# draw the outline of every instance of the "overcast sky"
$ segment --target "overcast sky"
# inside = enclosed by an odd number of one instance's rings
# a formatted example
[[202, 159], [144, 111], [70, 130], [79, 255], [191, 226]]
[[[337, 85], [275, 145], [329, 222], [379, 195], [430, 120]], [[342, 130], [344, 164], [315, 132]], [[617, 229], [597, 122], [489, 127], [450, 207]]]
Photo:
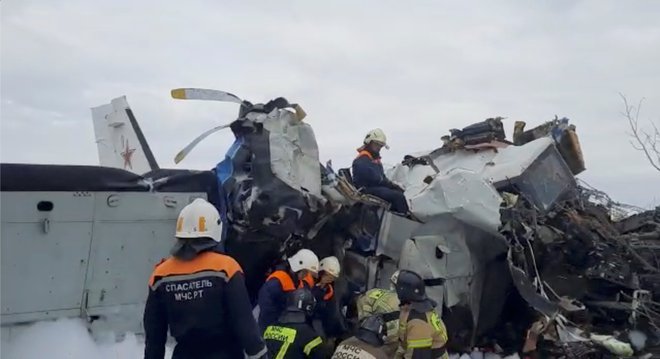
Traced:
[[492, 116], [505, 116], [507, 134], [511, 138], [513, 121], [523, 120], [533, 127], [558, 115], [568, 117], [576, 124], [588, 168], [581, 178], [610, 194], [614, 199], [647, 207], [660, 202], [660, 177], [629, 144], [618, 91], [635, 101], [645, 97], [641, 120], [660, 122], [660, 1], [336, 1], [173, 1], [5, 0], [0, 3], [2, 20], [1, 71], [1, 161], [8, 162], [98, 164], [90, 108], [125, 94], [161, 167], [209, 169], [221, 159], [234, 137], [229, 130], [208, 137], [177, 167], [172, 157], [193, 138], [210, 127], [233, 120], [238, 110], [235, 104], [172, 100], [168, 92], [175, 87], [199, 87], [225, 90], [255, 102], [282, 96], [303, 106], [316, 133], [323, 161], [332, 158], [335, 165], [349, 165], [365, 133], [374, 126], [385, 129], [392, 149], [383, 154], [385, 162], [396, 163], [406, 153], [439, 147], [441, 137], [451, 128], [460, 128]]

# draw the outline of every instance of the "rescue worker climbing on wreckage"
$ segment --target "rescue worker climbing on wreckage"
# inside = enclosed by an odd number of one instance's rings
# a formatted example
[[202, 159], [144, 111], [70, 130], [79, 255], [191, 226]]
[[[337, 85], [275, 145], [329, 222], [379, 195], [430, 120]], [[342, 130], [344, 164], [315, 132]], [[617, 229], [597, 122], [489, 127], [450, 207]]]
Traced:
[[216, 208], [204, 199], [197, 198], [180, 212], [176, 226], [176, 243], [171, 252], [172, 256], [156, 266], [149, 280], [149, 292], [144, 313], [145, 346], [144, 357], [164, 359], [168, 329], [177, 342], [172, 358], [243, 358], [245, 353], [250, 358], [266, 358], [267, 351], [253, 316], [241, 266], [233, 259], [219, 251], [222, 229], [220, 216]]
[[361, 189], [365, 193], [378, 197], [390, 203], [392, 211], [404, 215], [408, 215], [409, 211], [407, 202], [401, 187], [388, 179], [385, 175], [383, 166], [381, 162], [380, 150], [383, 148], [389, 149], [384, 132], [378, 128], [371, 131], [366, 135], [362, 146], [358, 148], [358, 155], [354, 160], [352, 164], [352, 173], [353, 181], [356, 187]]
[[378, 315], [374, 315], [364, 318], [361, 322], [357, 332], [354, 336], [341, 342], [333, 354], [332, 359], [385, 359], [393, 357], [385, 353], [382, 347], [387, 334], [387, 330], [382, 317]]
[[319, 261], [317, 256], [309, 249], [301, 249], [281, 265], [276, 267], [275, 271], [268, 276], [265, 282], [260, 289], [258, 295], [258, 300], [259, 310], [258, 323], [262, 331], [271, 324], [275, 323], [286, 307], [287, 293], [292, 292], [299, 288], [306, 287], [310, 290], [315, 284], [314, 277], [317, 275], [319, 267]]
[[328, 358], [332, 352], [331, 348], [324, 344], [323, 340], [313, 328], [311, 324], [311, 317], [315, 311], [316, 301], [310, 289], [303, 287], [288, 293], [285, 310], [277, 322], [267, 327], [264, 333], [264, 337], [271, 358], [284, 359], [313, 358]]
[[398, 348], [399, 342], [399, 321], [400, 309], [399, 311], [400, 302], [396, 292], [396, 284], [399, 273], [399, 269], [390, 277], [390, 289], [373, 288], [358, 297], [357, 304], [358, 319], [361, 320], [373, 315], [380, 315], [384, 320], [387, 331], [387, 335], [384, 341], [383, 349], [390, 358], [394, 356]]
[[396, 291], [401, 303], [399, 322], [399, 348], [395, 357], [408, 359], [419, 358], [438, 359], [436, 358], [448, 359], [446, 345], [448, 338], [446, 327], [435, 311], [436, 303], [426, 296], [424, 280], [417, 273], [407, 270], [401, 270], [396, 281]]

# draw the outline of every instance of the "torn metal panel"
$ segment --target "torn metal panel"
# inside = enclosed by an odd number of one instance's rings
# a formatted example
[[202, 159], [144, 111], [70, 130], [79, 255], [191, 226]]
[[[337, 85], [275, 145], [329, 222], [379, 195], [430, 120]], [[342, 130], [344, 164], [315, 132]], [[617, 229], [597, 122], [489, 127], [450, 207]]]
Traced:
[[518, 268], [512, 263], [511, 259], [509, 259], [509, 266], [513, 282], [518, 292], [533, 308], [549, 317], [554, 317], [559, 311], [559, 306], [549, 300], [538, 292], [537, 288], [533, 285], [528, 276], [523, 270]]
[[420, 225], [420, 223], [400, 216], [394, 215], [391, 212], [385, 211], [381, 221], [378, 237], [378, 246], [376, 252], [377, 255], [384, 255], [396, 261], [399, 261], [405, 241], [411, 238], [412, 234]]
[[[447, 153], [421, 152], [410, 155], [414, 157], [420, 157], [429, 156], [441, 174], [446, 174], [454, 169], [461, 169], [481, 174], [483, 178], [491, 183], [498, 183], [519, 176], [549, 147], [554, 146], [551, 138], [541, 138], [521, 146], [509, 146], [502, 148], [476, 151], [468, 150], [458, 150]], [[389, 172], [389, 177], [396, 182], [403, 183], [406, 189], [425, 186], [423, 179], [436, 173], [431, 166], [420, 165], [408, 166], [399, 164]]]
[[[427, 294], [433, 299], [449, 308], [460, 306], [469, 308], [472, 315], [473, 328], [479, 326], [486, 329], [495, 323], [480, 323], [481, 316], [480, 311], [485, 310], [498, 314], [503, 305], [508, 281], [502, 280], [502, 285], [486, 286], [484, 279], [490, 264], [506, 251], [506, 244], [501, 237], [494, 236], [476, 227], [468, 225], [448, 215], [434, 217], [415, 230], [411, 239], [405, 242], [399, 264], [400, 268], [417, 271], [426, 281], [437, 285], [427, 285]], [[490, 304], [482, 309], [482, 298], [489, 298]], [[497, 315], [488, 317], [493, 321], [497, 319]]]
[[501, 198], [495, 189], [481, 178], [477, 173], [456, 169], [444, 175], [434, 175], [430, 184], [417, 193], [412, 189], [406, 191], [406, 195], [409, 199], [411, 211], [423, 222], [439, 214], [450, 214], [459, 220], [492, 233], [497, 233], [498, 228], [501, 223], [499, 209]]
[[236, 137], [235, 143], [229, 149], [224, 160], [217, 165], [216, 170], [218, 180], [221, 185], [222, 201], [220, 207], [224, 220], [238, 231], [258, 231], [269, 237], [282, 241], [294, 234], [305, 237], [309, 231], [316, 232], [323, 217], [336, 209], [326, 206], [328, 199], [323, 196], [321, 184], [321, 166], [318, 160], [318, 149], [313, 131], [309, 125], [299, 120], [295, 114], [285, 108], [290, 104], [285, 100], [280, 98], [263, 105], [250, 105], [248, 109], [241, 107], [241, 117], [230, 126]]
[[421, 164], [413, 165], [400, 164], [390, 171], [391, 179], [402, 184], [414, 215], [423, 221], [435, 215], [448, 213], [465, 222], [496, 234], [500, 225], [499, 207], [502, 200], [496, 189], [508, 189], [529, 196], [534, 204], [545, 212], [563, 195], [575, 186], [575, 180], [550, 138], [541, 138], [521, 146], [509, 146], [501, 149], [476, 151], [458, 150], [453, 152], [434, 155], [428, 153], [417, 156], [432, 159], [433, 166]]
[[321, 180], [319, 164], [319, 152], [314, 133], [310, 125], [297, 119], [295, 113], [284, 110], [273, 110], [263, 121], [264, 128], [269, 132], [270, 164], [274, 175], [292, 188], [309, 193], [319, 199], [323, 198], [321, 191]]
[[530, 199], [533, 204], [542, 211], [547, 211], [564, 195], [572, 190], [576, 188], [576, 182], [568, 167], [557, 150], [554, 146], [547, 146], [521, 174], [515, 178], [511, 177], [501, 181], [495, 182], [495, 186], [499, 189], [504, 189], [515, 188], [518, 192], [523, 194]]
[[558, 119], [556, 116], [555, 119], [545, 123], [530, 130], [523, 132], [526, 123], [521, 121], [515, 122], [514, 141], [515, 145], [523, 145], [538, 138], [547, 137], [551, 138], [555, 141], [560, 152], [564, 160], [568, 165], [574, 176], [585, 170], [585, 164], [579, 140], [574, 125], [569, 125], [569, 118]]

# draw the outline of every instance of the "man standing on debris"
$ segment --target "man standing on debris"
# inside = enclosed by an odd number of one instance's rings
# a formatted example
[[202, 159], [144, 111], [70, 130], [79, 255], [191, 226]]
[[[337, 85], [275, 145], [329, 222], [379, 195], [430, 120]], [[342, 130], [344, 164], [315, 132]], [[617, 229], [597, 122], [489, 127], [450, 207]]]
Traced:
[[381, 129], [377, 128], [369, 132], [363, 141], [364, 145], [358, 148], [358, 155], [354, 160], [352, 164], [352, 171], [353, 181], [356, 187], [361, 188], [364, 192], [378, 197], [390, 203], [392, 211], [405, 215], [408, 215], [409, 209], [402, 188], [388, 179], [385, 175], [383, 166], [381, 162], [380, 151], [383, 147], [390, 149], [386, 142], [386, 137], [384, 133]]
[[435, 311], [436, 303], [427, 297], [425, 291], [425, 285], [422, 278], [417, 273], [406, 270], [401, 270], [396, 283], [396, 291], [401, 303], [401, 311], [399, 319], [400, 324], [399, 331], [399, 340], [400, 346], [396, 357], [408, 359], [417, 358], [448, 359], [446, 345], [448, 338], [447, 332], [444, 324]]
[[309, 249], [302, 249], [292, 256], [281, 266], [274, 271], [266, 280], [263, 286], [260, 288], [258, 296], [259, 314], [258, 322], [261, 329], [265, 330], [267, 326], [275, 323], [284, 310], [286, 305], [286, 298], [288, 293], [304, 286], [310, 289], [314, 286], [314, 277], [318, 273], [319, 263], [318, 257]]
[[164, 359], [168, 328], [177, 343], [172, 358], [191, 358], [195, 357], [232, 358], [244, 357], [244, 352], [250, 358], [265, 358], [267, 351], [253, 316], [241, 267], [234, 259], [221, 253], [219, 247], [222, 230], [219, 213], [213, 205], [206, 201], [198, 198], [184, 208], [178, 217], [175, 234], [177, 241], [171, 252], [172, 256], [157, 265], [149, 281], [149, 292], [144, 313], [145, 345], [144, 358]]
[[316, 300], [311, 292], [308, 288], [305, 287], [289, 292], [286, 303], [286, 309], [277, 322], [267, 327], [264, 333], [264, 338], [270, 354], [272, 358], [283, 359], [314, 358], [328, 358], [331, 353], [331, 349], [324, 345], [322, 339], [309, 323], [315, 308]]
[[340, 343], [331, 359], [343, 359], [347, 358], [366, 359], [383, 359], [392, 358], [392, 356], [385, 353], [381, 348], [384, 344], [384, 340], [387, 335], [384, 321], [380, 316], [376, 315], [367, 317], [361, 321], [360, 326], [355, 336], [348, 339]]
[[373, 288], [360, 296], [357, 301], [357, 308], [359, 321], [365, 318], [376, 314], [382, 316], [386, 326], [387, 332], [387, 336], [384, 341], [383, 349], [389, 358], [394, 357], [398, 347], [399, 314], [400, 315], [399, 307], [400, 303], [395, 289], [399, 272], [398, 270], [390, 277], [390, 289]]

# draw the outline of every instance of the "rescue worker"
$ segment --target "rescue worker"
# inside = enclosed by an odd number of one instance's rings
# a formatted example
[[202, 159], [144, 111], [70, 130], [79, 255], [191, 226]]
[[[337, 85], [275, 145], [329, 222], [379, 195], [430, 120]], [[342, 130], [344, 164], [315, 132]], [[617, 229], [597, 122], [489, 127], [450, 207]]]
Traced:
[[284, 359], [311, 358], [328, 358], [331, 352], [327, 346], [323, 345], [323, 340], [311, 326], [310, 321], [316, 305], [316, 300], [311, 292], [308, 288], [305, 287], [295, 290], [289, 293], [286, 303], [286, 309], [277, 322], [267, 327], [264, 333], [264, 337], [271, 358]]
[[407, 215], [409, 211], [408, 205], [402, 188], [388, 179], [385, 175], [383, 166], [381, 162], [380, 150], [384, 147], [389, 150], [389, 146], [386, 143], [386, 137], [384, 133], [380, 128], [369, 131], [363, 142], [363, 146], [358, 148], [358, 155], [354, 160], [352, 164], [352, 175], [355, 186], [362, 189], [364, 193], [370, 194], [378, 197], [390, 203], [392, 211]]
[[275, 323], [284, 310], [286, 305], [287, 293], [295, 290], [304, 286], [310, 289], [315, 285], [313, 277], [317, 274], [319, 266], [319, 261], [316, 255], [310, 249], [302, 249], [286, 260], [284, 264], [267, 277], [266, 281], [259, 291], [258, 296], [259, 313], [258, 322], [262, 332], [268, 326]]
[[313, 291], [318, 303], [320, 300], [324, 301], [328, 301], [332, 299], [334, 295], [334, 289], [333, 284], [341, 272], [339, 260], [334, 256], [330, 256], [322, 259], [319, 263], [319, 281], [314, 287]]
[[[334, 297], [334, 283], [339, 276], [341, 270], [339, 261], [335, 256], [330, 256], [322, 259], [319, 263], [319, 280], [311, 290], [316, 300], [317, 304], [314, 317], [318, 320], [314, 320], [315, 327], [326, 340], [334, 342], [334, 338], [340, 336], [347, 330], [344, 322], [341, 317], [337, 303]], [[319, 320], [322, 326], [317, 327]]]
[[382, 317], [378, 315], [374, 315], [364, 318], [361, 322], [356, 335], [341, 342], [333, 354], [332, 359], [385, 359], [393, 357], [387, 354], [380, 348], [384, 345], [384, 340], [387, 334], [385, 324]]
[[446, 345], [448, 338], [446, 327], [435, 311], [436, 303], [426, 296], [424, 282], [420, 275], [414, 272], [406, 270], [400, 270], [396, 285], [396, 291], [401, 303], [399, 322], [399, 349], [395, 358], [424, 358], [435, 359], [439, 358], [448, 359]]
[[241, 266], [233, 259], [219, 251], [222, 229], [219, 213], [214, 206], [205, 200], [198, 198], [181, 210], [177, 220], [175, 236], [177, 240], [171, 252], [172, 256], [156, 266], [149, 280], [149, 292], [144, 312], [145, 347], [144, 358], [164, 359], [168, 329], [177, 342], [172, 358], [234, 358], [243, 357], [245, 352], [249, 358], [266, 358], [267, 351], [253, 316]]
[[357, 303], [358, 319], [362, 320], [367, 317], [374, 315], [380, 315], [384, 320], [387, 331], [387, 335], [384, 342], [383, 350], [390, 358], [394, 357], [399, 345], [399, 317], [400, 313], [399, 308], [400, 302], [397, 295], [395, 287], [399, 272], [398, 270], [390, 277], [390, 289], [374, 288], [369, 290], [358, 298]]

